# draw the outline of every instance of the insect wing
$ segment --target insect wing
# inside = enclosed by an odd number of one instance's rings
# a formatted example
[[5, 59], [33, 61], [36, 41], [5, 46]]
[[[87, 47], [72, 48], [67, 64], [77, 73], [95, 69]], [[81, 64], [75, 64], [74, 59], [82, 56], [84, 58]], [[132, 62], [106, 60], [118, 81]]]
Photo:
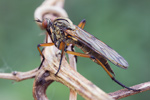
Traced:
[[128, 67], [128, 65], [127, 61], [114, 50], [110, 47], [95, 37], [82, 29], [77, 26], [76, 25], [76, 29], [74, 33], [72, 33], [70, 34], [83, 42], [85, 42], [86, 45], [96, 52], [102, 56], [107, 59], [114, 64], [122, 68], [124, 68], [124, 69]]

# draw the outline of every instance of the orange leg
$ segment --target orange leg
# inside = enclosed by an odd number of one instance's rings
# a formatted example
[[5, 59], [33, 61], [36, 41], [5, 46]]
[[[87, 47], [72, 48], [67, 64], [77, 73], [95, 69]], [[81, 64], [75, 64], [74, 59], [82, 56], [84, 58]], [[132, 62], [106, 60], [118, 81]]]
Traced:
[[66, 53], [71, 54], [78, 56], [89, 58], [94, 59], [99, 63], [106, 72], [110, 77], [111, 79], [121, 86], [128, 89], [129, 90], [138, 91], [140, 90], [136, 90], [128, 87], [124, 85], [114, 78], [114, 77], [107, 69], [101, 62], [100, 60], [92, 56], [92, 55], [80, 53], [70, 51], [66, 51]]
[[66, 51], [66, 53], [71, 54], [82, 57], [91, 58], [95, 59], [102, 67], [107, 73], [111, 78], [113, 78], [112, 74], [108, 71], [106, 67], [96, 58], [88, 54], [79, 53], [70, 51]]
[[40, 51], [40, 47], [51, 46], [55, 44], [53, 43], [44, 43], [42, 44], [38, 44], [37, 48], [40, 54], [43, 58], [41, 63], [38, 69], [40, 69], [45, 59], [44, 54], [43, 56], [41, 49]]
[[111, 74], [103, 64], [96, 58], [88, 54], [79, 53], [70, 51], [66, 51], [66, 53], [71, 54], [82, 57], [91, 58], [96, 60], [102, 67], [107, 73], [112, 79], [113, 77]]
[[38, 44], [37, 48], [41, 56], [44, 57], [44, 54], [43, 56], [41, 49], [40, 51], [40, 47], [51, 46], [55, 45], [53, 44], [55, 43], [41, 43], [43, 44]]
[[86, 20], [84, 19], [78, 24], [78, 28], [79, 27], [83, 29], [86, 23]]
[[[71, 51], [75, 52], [75, 49], [73, 44], [71, 47]], [[77, 63], [77, 57], [78, 56], [74, 55], [76, 63]]]
[[112, 75], [102, 63], [96, 58], [95, 59], [102, 67], [107, 73], [110, 77], [111, 79], [124, 88], [127, 88], [129, 90], [138, 91], [140, 90], [136, 90], [128, 87], [123, 84], [114, 78]]
[[82, 57], [88, 58], [92, 57], [90, 55], [81, 53], [70, 51], [66, 50], [65, 52], [69, 54], [70, 54]]
[[60, 60], [59, 67], [56, 73], [54, 74], [57, 75], [60, 69], [63, 57], [65, 49], [65, 43], [63, 42], [61, 42], [59, 48], [61, 51], [61, 56]]

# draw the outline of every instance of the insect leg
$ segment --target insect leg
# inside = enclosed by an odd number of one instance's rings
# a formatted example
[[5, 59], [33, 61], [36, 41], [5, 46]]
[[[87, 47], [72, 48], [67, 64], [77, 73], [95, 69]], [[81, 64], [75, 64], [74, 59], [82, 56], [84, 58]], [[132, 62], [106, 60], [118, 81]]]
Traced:
[[44, 43], [42, 44], [38, 44], [37, 47], [38, 50], [43, 59], [42, 60], [42, 61], [38, 69], [40, 69], [45, 59], [44, 54], [43, 56], [41, 49], [40, 51], [40, 47], [49, 46], [51, 46], [55, 44], [53, 43]]
[[56, 73], [54, 74], [57, 75], [60, 69], [63, 57], [65, 49], [65, 43], [63, 42], [61, 42], [59, 46], [59, 48], [61, 51], [61, 56], [60, 60], [59, 67]]
[[110, 77], [111, 79], [121, 86], [128, 89], [129, 90], [138, 91], [140, 90], [136, 90], [128, 87], [124, 85], [113, 77], [113, 76], [108, 70], [101, 62], [102, 61], [100, 61], [96, 58], [93, 56], [92, 55], [79, 53], [70, 51], [65, 51], [66, 53], [71, 54], [78, 56], [89, 58], [95, 59], [102, 67]]
[[70, 54], [78, 56], [87, 58], [91, 58], [91, 55], [87, 54], [80, 53], [71, 51], [66, 50], [65, 52], [69, 54]]
[[107, 69], [101, 62], [102, 61], [99, 61], [96, 57], [95, 59], [102, 67], [110, 77], [111, 79], [124, 88], [127, 88], [129, 90], [138, 91], [140, 90], [136, 90], [128, 87], [123, 84], [114, 78], [112, 75]]
[[79, 27], [83, 29], [86, 23], [86, 20], [84, 19], [78, 24], [78, 28]]
[[[75, 52], [75, 50], [74, 45], [71, 45], [71, 51]], [[77, 57], [78, 56], [74, 55], [76, 63], [77, 63]]]

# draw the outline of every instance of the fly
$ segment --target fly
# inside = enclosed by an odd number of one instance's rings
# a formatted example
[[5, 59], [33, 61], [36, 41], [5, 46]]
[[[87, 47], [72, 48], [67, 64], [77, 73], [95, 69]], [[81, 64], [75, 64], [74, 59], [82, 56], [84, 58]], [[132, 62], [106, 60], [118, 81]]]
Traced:
[[[44, 46], [50, 46], [55, 45], [58, 49], [62, 51], [61, 53], [61, 57], [58, 70], [57, 71], [55, 75], [57, 75], [61, 67], [61, 64], [64, 53], [72, 54], [72, 55], [84, 57], [89, 58], [96, 63], [102, 66], [102, 67], [110, 77], [111, 79], [121, 86], [130, 90], [132, 90], [137, 91], [137, 90], [130, 88], [122, 84], [122, 83], [115, 79], [114, 75], [115, 75], [109, 64], [107, 60], [108, 60], [117, 66], [122, 68], [125, 69], [129, 66], [128, 65], [127, 61], [114, 50], [104, 43], [92, 35], [85, 31], [83, 29], [85, 25], [86, 21], [84, 20], [81, 21], [78, 25], [79, 26], [73, 25], [73, 24], [71, 20], [67, 18], [65, 18], [57, 17], [53, 22], [49, 19], [44, 19], [43, 21], [39, 20], [35, 20], [38, 22], [42, 23], [42, 25], [46, 30], [52, 41], [52, 43], [47, 43], [39, 44], [37, 47], [43, 59], [39, 68], [40, 68], [45, 59], [45, 58], [41, 51], [39, 47]], [[81, 49], [84, 53], [80, 53], [72, 51], [67, 51], [67, 47], [70, 45], [68, 44], [72, 44], [72, 49], [73, 51], [74, 46], [75, 46]]]

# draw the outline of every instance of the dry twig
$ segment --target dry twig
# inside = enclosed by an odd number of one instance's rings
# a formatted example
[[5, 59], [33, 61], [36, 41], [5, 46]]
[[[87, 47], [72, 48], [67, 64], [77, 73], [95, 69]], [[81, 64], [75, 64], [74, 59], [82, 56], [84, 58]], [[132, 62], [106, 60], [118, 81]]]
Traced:
[[15, 71], [11, 73], [0, 73], [0, 78], [3, 79], [7, 79], [11, 80], [20, 81], [28, 79], [33, 78], [35, 77], [38, 70], [37, 67], [36, 69], [26, 72], [19, 72]]
[[[107, 94], [101, 90], [92, 83], [86, 79], [76, 71], [72, 68], [70, 66], [64, 57], [63, 59], [60, 71], [59, 72], [56, 77], [55, 73], [57, 72], [57, 71], [60, 59], [59, 52], [59, 50], [54, 46], [50, 46], [52, 47], [46, 47], [43, 52], [44, 55], [46, 59], [44, 63], [43, 64], [42, 68], [40, 70], [42, 71], [37, 71], [40, 73], [36, 75], [35, 84], [38, 83], [39, 83], [39, 79], [41, 81], [42, 78], [42, 84], [45, 84], [45, 82], [50, 81], [55, 81], [60, 82], [65, 85], [71, 89], [75, 91], [83, 97], [88, 100], [112, 100], [112, 98]], [[44, 86], [42, 85], [38, 87], [36, 86], [36, 84], [34, 89], [40, 90], [38, 88], [40, 88]], [[43, 77], [46, 71], [47, 74], [49, 71], [49, 76]], [[40, 95], [36, 94], [33, 94], [37, 96], [35, 97], [40, 97], [41, 93]], [[32, 93], [36, 93], [38, 92], [34, 92]], [[37, 91], [35, 90], [34, 90], [32, 91]], [[44, 99], [43, 99], [41, 100], [46, 100]], [[45, 89], [44, 91], [46, 91]]]
[[[43, 3], [40, 7], [39, 7], [36, 9], [35, 14], [35, 19], [40, 19], [42, 20], [44, 18], [51, 18], [49, 19], [53, 20], [57, 17], [68, 17], [68, 16], [64, 9], [62, 8], [64, 4], [64, 0], [48, 0], [44, 2]], [[71, 67], [75, 69], [76, 71], [76, 62], [74, 56], [73, 56], [69, 54], [68, 57], [69, 55], [69, 60]], [[70, 90], [70, 95], [69, 99], [72, 100], [76, 100], [77, 98], [77, 93], [71, 89]], [[41, 27], [39, 23], [37, 23], [40, 27]], [[71, 47], [67, 48], [70, 49], [70, 48]]]
[[126, 89], [119, 90], [115, 92], [111, 93], [108, 94], [110, 95], [115, 99], [119, 99], [127, 97], [135, 94], [140, 93], [145, 91], [150, 90], [150, 82], [144, 82], [146, 83], [143, 83], [130, 87], [133, 88], [141, 91], [131, 91], [130, 89], [130, 91]]

